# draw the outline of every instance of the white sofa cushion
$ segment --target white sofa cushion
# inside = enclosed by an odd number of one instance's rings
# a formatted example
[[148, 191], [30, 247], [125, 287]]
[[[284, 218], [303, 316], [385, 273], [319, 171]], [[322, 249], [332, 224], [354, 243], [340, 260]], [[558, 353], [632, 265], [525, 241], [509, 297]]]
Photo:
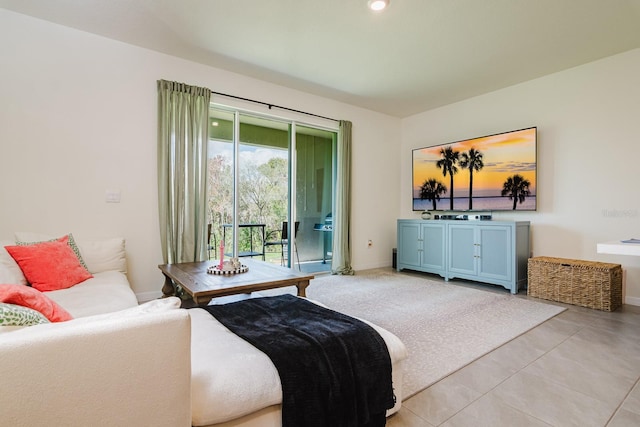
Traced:
[[47, 292], [46, 296], [53, 300], [66, 309], [74, 318], [118, 311], [138, 305], [137, 300], [130, 286], [125, 274], [117, 271], [106, 271], [93, 274], [95, 276], [70, 288]]
[[15, 245], [15, 242], [8, 240], [4, 241], [0, 241], [0, 284], [15, 284], [26, 285], [27, 283], [26, 279], [20, 268], [16, 262], [6, 250], [4, 246], [11, 246]]
[[197, 426], [204, 426], [233, 419], [271, 405], [279, 404], [282, 400], [281, 384], [277, 370], [268, 356], [229, 330], [203, 309], [191, 309], [191, 347], [192, 364], [191, 385], [192, 407], [192, 425]]

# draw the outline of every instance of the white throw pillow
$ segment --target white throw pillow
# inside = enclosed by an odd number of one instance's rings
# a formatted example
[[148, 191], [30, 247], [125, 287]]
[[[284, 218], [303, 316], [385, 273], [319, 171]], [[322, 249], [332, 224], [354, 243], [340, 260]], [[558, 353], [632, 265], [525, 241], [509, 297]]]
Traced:
[[84, 259], [89, 271], [93, 274], [106, 271], [118, 271], [127, 274], [126, 262], [125, 243], [124, 238], [106, 238], [104, 239], [77, 239], [77, 243], [83, 258]]
[[4, 248], [6, 246], [12, 246], [16, 244], [8, 240], [6, 241], [0, 241], [0, 284], [15, 284], [26, 285], [27, 283], [26, 279], [19, 266]]

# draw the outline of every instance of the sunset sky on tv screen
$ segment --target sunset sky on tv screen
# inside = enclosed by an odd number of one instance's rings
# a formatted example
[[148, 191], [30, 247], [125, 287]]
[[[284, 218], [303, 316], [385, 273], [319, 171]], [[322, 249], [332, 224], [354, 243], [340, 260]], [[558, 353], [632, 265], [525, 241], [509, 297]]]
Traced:
[[[444, 201], [449, 197], [450, 177], [443, 175], [442, 168], [437, 167], [437, 162], [442, 158], [441, 150], [449, 146], [461, 155], [473, 148], [481, 153], [484, 165], [481, 170], [473, 171], [473, 197], [495, 197], [500, 196], [505, 181], [517, 173], [530, 182], [529, 190], [532, 197], [536, 196], [536, 134], [537, 128], [525, 129], [451, 143], [413, 150], [413, 199], [419, 198], [420, 188], [427, 179], [435, 178], [447, 187], [447, 192], [441, 196]], [[454, 198], [468, 197], [469, 191], [470, 174], [469, 169], [458, 166], [458, 172], [454, 174]]]

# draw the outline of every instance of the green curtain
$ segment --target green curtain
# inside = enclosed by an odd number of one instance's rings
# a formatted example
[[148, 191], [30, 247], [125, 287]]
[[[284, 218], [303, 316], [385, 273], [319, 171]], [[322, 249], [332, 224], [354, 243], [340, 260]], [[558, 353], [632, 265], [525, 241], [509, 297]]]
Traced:
[[198, 262], [206, 259], [207, 251], [206, 239], [207, 235], [206, 205], [207, 195], [207, 165], [208, 115], [211, 93], [210, 89], [191, 86], [181, 83], [159, 80], [157, 84], [158, 96], [158, 193], [161, 244], [164, 263]]
[[351, 152], [351, 133], [352, 123], [348, 121], [340, 121], [338, 134], [336, 154], [337, 160], [335, 205], [333, 219], [333, 251], [331, 267], [332, 274], [347, 275], [353, 275], [354, 271], [351, 266], [350, 237], [350, 230], [351, 198], [350, 194]]

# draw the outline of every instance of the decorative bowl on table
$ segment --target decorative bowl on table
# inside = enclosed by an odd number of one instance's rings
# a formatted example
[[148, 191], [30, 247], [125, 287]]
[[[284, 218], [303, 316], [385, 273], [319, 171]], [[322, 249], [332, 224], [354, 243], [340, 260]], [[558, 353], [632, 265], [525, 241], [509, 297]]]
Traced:
[[248, 271], [248, 266], [244, 265], [239, 262], [238, 258], [233, 258], [230, 260], [222, 262], [222, 269], [219, 263], [215, 265], [208, 267], [207, 273], [211, 274], [222, 275], [228, 275], [242, 273]]

